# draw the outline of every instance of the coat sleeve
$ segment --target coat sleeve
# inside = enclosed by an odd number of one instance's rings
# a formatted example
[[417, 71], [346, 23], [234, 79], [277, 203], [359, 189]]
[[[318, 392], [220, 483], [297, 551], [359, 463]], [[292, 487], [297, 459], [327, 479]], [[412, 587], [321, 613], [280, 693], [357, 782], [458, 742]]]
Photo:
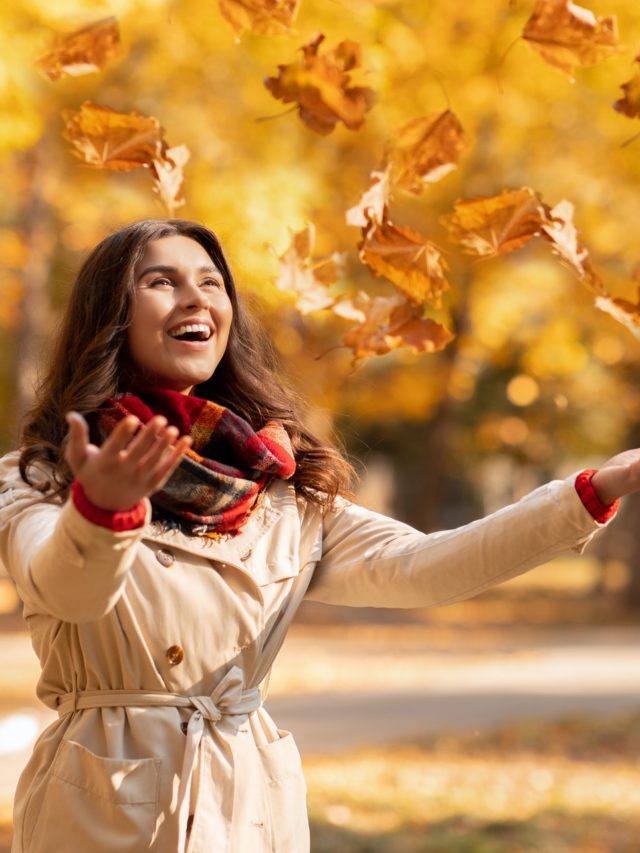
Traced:
[[[143, 528], [117, 533], [84, 519], [70, 500], [63, 505], [42, 502], [41, 494], [23, 481], [18, 470], [19, 453], [11, 453], [0, 460], [0, 560], [16, 585], [17, 591], [25, 605], [25, 615], [44, 613], [66, 622], [78, 623], [94, 621], [107, 614], [121, 595]], [[151, 509], [147, 505], [147, 521]]]
[[424, 534], [402, 523], [344, 501], [324, 517], [322, 552], [306, 597], [324, 603], [356, 606], [408, 608], [447, 604], [462, 600], [571, 550], [582, 552], [597, 530], [606, 525], [595, 522], [575, 491], [575, 475], [566, 480], [551, 482], [535, 490], [519, 501], [480, 520], [453, 530]]

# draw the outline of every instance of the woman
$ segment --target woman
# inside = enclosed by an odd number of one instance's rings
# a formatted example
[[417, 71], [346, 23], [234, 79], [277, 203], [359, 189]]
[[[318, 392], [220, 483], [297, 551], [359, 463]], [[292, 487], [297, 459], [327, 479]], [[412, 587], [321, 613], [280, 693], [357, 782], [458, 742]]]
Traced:
[[137, 222], [108, 237], [91, 254], [78, 275], [48, 374], [23, 432], [23, 447], [0, 461], [0, 557], [16, 583], [42, 670], [37, 695], [60, 716], [39, 738], [16, 791], [14, 853], [125, 851], [188, 851], [192, 853], [303, 853], [309, 846], [304, 784], [298, 752], [289, 733], [278, 730], [261, 704], [260, 687], [283, 641], [287, 628], [302, 598], [347, 605], [407, 607], [449, 603], [469, 596], [572, 548], [580, 551], [614, 511], [616, 498], [639, 487], [640, 455], [635, 450], [614, 458], [602, 469], [543, 486], [518, 503], [459, 530], [426, 535], [349, 502], [350, 468], [337, 451], [320, 443], [299, 423], [292, 396], [277, 380], [267, 341], [244, 311], [221, 248], [211, 231], [193, 223], [172, 220]]

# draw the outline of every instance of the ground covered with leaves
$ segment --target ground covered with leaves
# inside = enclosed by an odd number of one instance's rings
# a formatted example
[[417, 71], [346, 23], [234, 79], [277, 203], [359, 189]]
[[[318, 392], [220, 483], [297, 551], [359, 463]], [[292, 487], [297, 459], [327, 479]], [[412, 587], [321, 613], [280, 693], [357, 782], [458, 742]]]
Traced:
[[597, 722], [575, 718], [556, 722], [511, 724], [484, 735], [452, 735], [340, 756], [305, 760], [312, 825], [312, 853], [424, 853], [516, 853], [520, 851], [607, 853], [637, 850], [640, 828], [640, 715]]

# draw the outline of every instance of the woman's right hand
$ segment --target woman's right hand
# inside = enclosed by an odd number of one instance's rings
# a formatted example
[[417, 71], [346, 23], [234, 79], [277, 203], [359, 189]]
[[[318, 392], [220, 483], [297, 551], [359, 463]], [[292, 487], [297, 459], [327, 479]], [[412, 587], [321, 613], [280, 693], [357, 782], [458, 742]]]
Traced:
[[156, 416], [143, 426], [135, 416], [128, 416], [119, 422], [100, 447], [90, 443], [88, 426], [84, 417], [76, 412], [70, 412], [65, 416], [70, 429], [65, 457], [75, 478], [80, 482], [87, 497], [95, 506], [108, 511], [127, 511], [163, 487], [191, 445], [191, 437], [180, 436], [177, 427], [167, 425], [167, 420], [161, 416]]

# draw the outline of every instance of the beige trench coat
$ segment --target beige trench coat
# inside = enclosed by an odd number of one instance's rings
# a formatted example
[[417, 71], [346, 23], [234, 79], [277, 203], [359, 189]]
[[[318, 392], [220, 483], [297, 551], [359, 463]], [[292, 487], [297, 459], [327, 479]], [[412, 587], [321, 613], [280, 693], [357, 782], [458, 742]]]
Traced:
[[344, 501], [325, 517], [281, 481], [272, 485], [240, 535], [218, 543], [167, 531], [153, 522], [136, 531], [115, 533], [86, 521], [69, 501], [63, 506], [32, 502], [35, 494], [19, 477], [15, 452], [0, 460], [0, 558], [17, 585], [42, 672], [37, 696], [60, 716], [42, 735], [21, 777], [15, 797], [15, 853], [139, 853], [144, 850], [172, 853], [303, 853], [309, 849], [304, 782], [298, 752], [290, 733], [278, 730], [260, 702], [259, 685], [266, 676], [303, 596], [332, 604], [397, 607], [446, 604], [469, 596], [572, 548], [580, 551], [598, 528], [576, 494], [572, 478], [543, 486], [520, 502], [459, 530], [425, 535], [405, 525]]

